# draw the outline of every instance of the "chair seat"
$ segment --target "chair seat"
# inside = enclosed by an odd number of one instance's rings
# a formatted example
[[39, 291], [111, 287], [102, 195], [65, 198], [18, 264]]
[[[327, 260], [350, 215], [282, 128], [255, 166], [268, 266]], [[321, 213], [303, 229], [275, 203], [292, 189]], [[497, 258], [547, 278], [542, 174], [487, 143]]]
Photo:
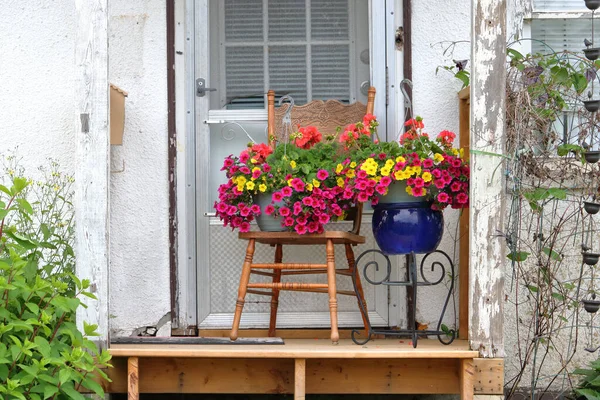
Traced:
[[285, 245], [309, 245], [326, 244], [329, 239], [335, 244], [349, 244], [353, 245], [362, 244], [367, 240], [363, 236], [343, 231], [326, 231], [320, 234], [310, 234], [300, 235], [294, 232], [267, 232], [257, 231], [255, 232], [247, 232], [239, 233], [239, 238], [246, 240], [253, 239], [258, 243], [274, 245], [280, 244]]

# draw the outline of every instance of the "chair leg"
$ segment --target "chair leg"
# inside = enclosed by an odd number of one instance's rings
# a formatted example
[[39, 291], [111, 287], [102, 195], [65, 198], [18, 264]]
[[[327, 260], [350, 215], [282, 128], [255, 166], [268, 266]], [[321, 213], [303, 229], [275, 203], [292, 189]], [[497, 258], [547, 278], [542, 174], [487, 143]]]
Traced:
[[[366, 307], [367, 304], [365, 300], [363, 289], [359, 273], [354, 274], [354, 269], [357, 268], [356, 265], [352, 245], [348, 244], [345, 244], [346, 256], [351, 273], [356, 277], [356, 286], [358, 294], [357, 301], [359, 305], [359, 310], [361, 313], [362, 318], [365, 329], [368, 329], [369, 324], [368, 320]], [[361, 300], [365, 308], [365, 312], [363, 312], [363, 309], [360, 305]]]
[[[270, 321], [268, 335], [270, 337], [274, 337], [276, 333], [276, 324], [278, 305], [278, 301], [280, 290], [278, 289], [273, 289], [273, 295], [271, 299], [270, 317]], [[274, 263], [281, 263], [283, 256], [282, 245], [277, 243], [275, 251]], [[281, 280], [281, 270], [276, 268], [272, 281], [274, 283], [279, 283]]]
[[242, 269], [238, 291], [238, 297], [236, 302], [236, 306], [232, 328], [230, 335], [230, 339], [234, 341], [238, 336], [238, 332], [243, 308], [245, 301], [245, 297], [250, 277], [251, 266], [255, 249], [255, 239], [250, 239], [246, 250], [246, 254]]
[[331, 339], [334, 344], [337, 344], [339, 340], [338, 324], [337, 311], [336, 284], [335, 261], [334, 246], [332, 240], [328, 238], [326, 246], [327, 270], [328, 289], [331, 326]]

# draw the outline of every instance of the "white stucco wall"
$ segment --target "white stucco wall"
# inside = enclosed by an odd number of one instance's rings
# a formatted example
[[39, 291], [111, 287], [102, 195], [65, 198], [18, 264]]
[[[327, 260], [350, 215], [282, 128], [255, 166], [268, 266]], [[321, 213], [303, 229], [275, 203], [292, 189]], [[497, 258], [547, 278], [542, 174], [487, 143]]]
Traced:
[[75, 166], [75, 102], [74, 91], [76, 19], [74, 1], [27, 1], [9, 0], [2, 2], [0, 14], [0, 117], [0, 154], [18, 148], [17, 155], [22, 157], [22, 164], [29, 173], [35, 173], [37, 167], [46, 163], [46, 158], [51, 157], [57, 160], [67, 172], [73, 174]]
[[[110, 244], [111, 250], [109, 310], [111, 315], [110, 330], [113, 335], [129, 335], [137, 328], [156, 325], [170, 309], [169, 283], [168, 194], [167, 168], [168, 164], [167, 143], [166, 19], [166, 8], [163, 0], [150, 0], [129, 2], [110, 0], [109, 5], [109, 81], [127, 91], [125, 132], [122, 146], [112, 146], [111, 163]], [[163, 329], [160, 334], [169, 334], [171, 330]]]

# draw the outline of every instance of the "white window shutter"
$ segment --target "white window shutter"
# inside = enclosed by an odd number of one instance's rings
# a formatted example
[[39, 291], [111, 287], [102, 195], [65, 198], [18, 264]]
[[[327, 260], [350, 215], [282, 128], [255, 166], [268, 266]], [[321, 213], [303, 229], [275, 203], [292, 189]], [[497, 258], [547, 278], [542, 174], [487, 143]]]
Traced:
[[[560, 52], [566, 50], [576, 52], [581, 52], [585, 48], [584, 39], [592, 40], [591, 20], [587, 19], [534, 19], [532, 22], [532, 37], [538, 40], [532, 41], [532, 53], [537, 53], [548, 54], [552, 52]], [[600, 24], [596, 21], [596, 29], [595, 46], [600, 48]], [[537, 41], [545, 42], [547, 46]]]
[[534, 11], [582, 11], [587, 10], [584, 0], [534, 0]]

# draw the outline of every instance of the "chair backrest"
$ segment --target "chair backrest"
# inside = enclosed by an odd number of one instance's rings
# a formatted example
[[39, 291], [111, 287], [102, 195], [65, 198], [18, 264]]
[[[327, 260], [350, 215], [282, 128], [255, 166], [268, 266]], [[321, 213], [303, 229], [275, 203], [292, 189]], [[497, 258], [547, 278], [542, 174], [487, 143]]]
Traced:
[[[294, 106], [291, 113], [292, 130], [296, 130], [298, 126], [304, 127], [309, 126], [314, 126], [323, 134], [335, 134], [338, 126], [343, 128], [349, 124], [362, 121], [364, 114], [373, 114], [376, 90], [373, 86], [368, 89], [367, 105], [358, 102], [348, 105], [336, 100], [315, 100], [300, 106]], [[283, 129], [282, 120], [290, 104], [285, 104], [280, 107], [275, 108], [275, 91], [269, 90], [267, 95], [268, 105], [268, 135], [269, 145], [274, 148]], [[349, 214], [348, 219], [353, 221], [353, 226], [350, 232], [359, 235], [362, 216], [362, 203], [359, 203], [354, 211]]]
[[[375, 97], [376, 91], [374, 87], [370, 87], [368, 91], [368, 100], [366, 105], [359, 102], [349, 104], [344, 104], [336, 100], [314, 100], [306, 104], [299, 106], [294, 106], [291, 112], [291, 118], [292, 128], [294, 131], [299, 127], [314, 126], [323, 134], [335, 134], [338, 126], [344, 127], [349, 124], [361, 121], [365, 114], [373, 114]], [[280, 107], [275, 108], [275, 91], [269, 90], [267, 95], [268, 105], [268, 136], [269, 144], [274, 148], [283, 129], [282, 119], [290, 105], [286, 103]]]

